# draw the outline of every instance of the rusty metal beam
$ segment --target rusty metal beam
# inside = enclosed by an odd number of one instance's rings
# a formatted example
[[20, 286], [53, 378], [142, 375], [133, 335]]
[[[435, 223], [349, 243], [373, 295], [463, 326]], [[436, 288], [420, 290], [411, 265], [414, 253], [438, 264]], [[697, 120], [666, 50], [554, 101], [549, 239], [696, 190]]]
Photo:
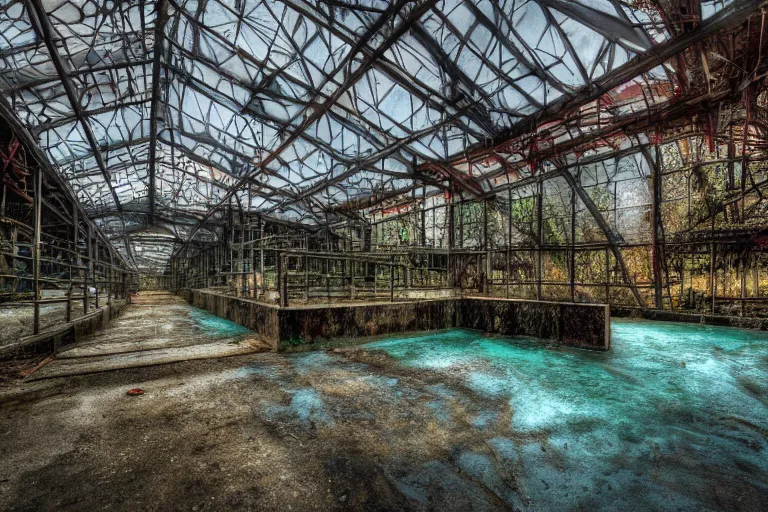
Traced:
[[422, 187], [419, 183], [388, 192], [380, 193], [373, 192], [369, 195], [349, 200], [333, 207], [329, 208], [329, 212], [339, 213], [344, 212], [352, 212], [373, 207], [386, 201], [400, 196]]
[[[67, 200], [73, 204], [75, 209], [86, 222], [92, 225], [93, 231], [107, 244], [109, 239], [98, 227], [84, 209], [77, 199], [71, 187], [51, 165], [49, 160], [27, 128], [19, 121], [17, 116], [9, 106], [5, 98], [0, 97], [0, 119], [7, 123], [13, 133], [19, 138], [30, 153], [32, 157], [45, 171], [46, 179], [54, 183], [59, 191], [65, 195]], [[61, 218], [62, 214], [50, 205], [49, 209]], [[122, 260], [126, 267], [131, 267], [128, 261]], [[47, 201], [43, 199], [43, 204], [48, 205]]]
[[157, 141], [158, 127], [161, 120], [159, 115], [160, 107], [161, 84], [160, 78], [162, 63], [162, 55], [164, 51], [165, 27], [168, 20], [168, 0], [158, 0], [156, 4], [155, 35], [153, 54], [152, 87], [152, 93], [150, 111], [150, 135], [148, 181], [148, 198], [150, 213], [149, 223], [153, 225], [156, 212]]
[[54, 31], [47, 14], [39, 0], [24, 0], [30, 20], [38, 35], [44, 42], [48, 50], [51, 60], [59, 75], [63, 87], [77, 119], [84, 133], [106, 183], [109, 187], [116, 206], [120, 211], [120, 202], [113, 187], [97, 142], [86, 117], [74, 86], [70, 77], [70, 72], [60, 55], [54, 43]]
[[[742, 22], [750, 15], [754, 14], [763, 0], [743, 0], [724, 9], [695, 30], [657, 45], [644, 54], [605, 75], [591, 84], [583, 87], [573, 95], [566, 95], [535, 114], [518, 123], [492, 141], [486, 141], [474, 148], [477, 155], [524, 134], [533, 132], [539, 125], [559, 117], [565, 110], [574, 109], [599, 98], [605, 93], [640, 74], [653, 68], [721, 30], [732, 27]], [[326, 180], [302, 193], [301, 198], [317, 193], [356, 174], [361, 170], [392, 153], [413, 139], [420, 138], [439, 129], [446, 124], [445, 120], [420, 133], [416, 137], [401, 139], [398, 143], [389, 146], [378, 152], [362, 163], [335, 177]], [[611, 126], [608, 130], [613, 131], [643, 118], [644, 113], [632, 113], [617, 126]], [[460, 156], [448, 161], [455, 162], [473, 153], [471, 148]], [[674, 103], [670, 108], [685, 109], [686, 105]], [[422, 166], [427, 167], [434, 164], [426, 161]]]
[[511, 141], [523, 135], [535, 132], [539, 126], [562, 118], [567, 112], [574, 112], [582, 106], [596, 100], [615, 88], [677, 56], [692, 46], [724, 30], [734, 28], [751, 16], [759, 13], [764, 0], [737, 0], [691, 31], [658, 44], [650, 48], [644, 53], [599, 78], [592, 83], [582, 87], [573, 94], [564, 96], [548, 105], [543, 109], [522, 120], [498, 135], [492, 140], [477, 144], [448, 161], [454, 162], [464, 158], [465, 154], [481, 154], [488, 149]]
[[[621, 134], [627, 137], [653, 129], [661, 123], [668, 123], [685, 118], [688, 123], [696, 115], [709, 110], [711, 103], [732, 99], [736, 92], [729, 90], [724, 90], [713, 94], [706, 93], [693, 98], [688, 98], [684, 101], [671, 100], [652, 108], [636, 112], [632, 112], [618, 117], [608, 125], [587, 133], [582, 134], [536, 152], [537, 160], [542, 161], [583, 148], [600, 139], [607, 139], [617, 134]], [[604, 155], [596, 155], [580, 161], [582, 165], [587, 162], [591, 163], [609, 158], [616, 154], [628, 154], [633, 153], [650, 144], [639, 144], [633, 148], [628, 148]], [[480, 179], [489, 181], [528, 165], [527, 161], [517, 163], [515, 167], [508, 163], [502, 169], [485, 174]], [[503, 156], [498, 154], [495, 150], [491, 150], [493, 155], [500, 159], [504, 163]], [[506, 184], [492, 191], [505, 190]]]
[[[116, 192], [113, 186], [98, 144], [86, 117], [74, 86], [71, 80], [69, 71], [59, 53], [54, 41], [54, 31], [46, 12], [39, 0], [24, 0], [28, 15], [38, 37], [43, 40], [48, 50], [51, 60], [61, 79], [62, 84], [76, 117], [85, 135], [94, 157], [113, 198], [116, 208], [120, 214], [121, 220], [124, 228], [125, 223], [120, 202]], [[126, 236], [125, 241], [126, 251], [131, 259], [133, 259], [131, 249]]]
[[580, 184], [568, 170], [564, 170], [560, 173], [568, 183], [570, 187], [579, 197], [596, 222], [598, 226], [606, 238], [610, 246], [616, 260], [621, 269], [625, 282], [629, 286], [637, 305], [642, 308], [646, 307], [645, 303], [639, 293], [635, 284], [630, 277], [629, 272], [620, 249], [619, 244], [624, 241], [613, 231], [589, 195]]
[[[356, 69], [347, 75], [344, 81], [324, 103], [302, 111], [301, 115], [305, 116], [304, 120], [294, 132], [275, 150], [257, 166], [256, 172], [267, 170], [268, 165], [295, 142], [302, 133], [307, 130], [329, 110], [343, 95], [350, 88], [366, 73], [371, 69], [378, 59], [382, 57], [409, 29], [437, 0], [428, 0], [415, 6], [404, 21], [377, 47], [375, 51], [365, 57]], [[401, 10], [414, 2], [407, 0], [399, 0], [388, 8], [365, 33], [357, 42], [354, 47], [348, 54], [342, 65], [331, 76], [343, 71], [347, 66], [352, 64], [354, 56], [359, 53], [379, 31], [384, 26], [396, 17]], [[251, 180], [253, 172], [248, 172], [218, 203], [205, 214], [198, 225], [190, 232], [188, 240], [176, 253], [184, 250], [191, 240], [199, 227], [212, 216], [214, 212], [227, 203], [231, 197], [247, 183]]]
[[486, 196], [485, 192], [479, 184], [471, 177], [449, 166], [439, 163], [434, 163], [426, 167], [422, 167], [421, 172], [434, 172], [447, 178], [451, 184], [455, 187], [478, 198], [482, 198]]

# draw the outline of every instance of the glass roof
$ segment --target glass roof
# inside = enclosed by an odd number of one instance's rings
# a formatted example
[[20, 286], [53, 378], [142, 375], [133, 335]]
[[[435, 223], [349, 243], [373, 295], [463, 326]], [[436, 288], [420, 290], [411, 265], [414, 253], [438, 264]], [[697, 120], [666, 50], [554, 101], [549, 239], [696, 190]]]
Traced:
[[[373, 0], [160, 0], [156, 2], [85, 0], [0, 0], [0, 87], [4, 97], [105, 232], [118, 240], [129, 230], [134, 246], [185, 239], [199, 219], [227, 200], [281, 218], [310, 223], [325, 220], [327, 207], [377, 192], [404, 189], [414, 184], [414, 170], [437, 162], [451, 166], [454, 171], [479, 177], [484, 191], [500, 185], [498, 169], [526, 160], [527, 150], [509, 147], [497, 154], [498, 160], [468, 163], [466, 150], [494, 139], [557, 102], [566, 100], [669, 36], [659, 14], [645, 2], [610, 0], [443, 0], [439, 1]], [[670, 69], [662, 65], [613, 91], [614, 104], [601, 115], [618, 116], [672, 96]], [[145, 227], [165, 225], [167, 233], [148, 236]], [[719, 2], [708, 2], [708, 15], [724, 6]], [[147, 258], [147, 249], [136, 249]]]

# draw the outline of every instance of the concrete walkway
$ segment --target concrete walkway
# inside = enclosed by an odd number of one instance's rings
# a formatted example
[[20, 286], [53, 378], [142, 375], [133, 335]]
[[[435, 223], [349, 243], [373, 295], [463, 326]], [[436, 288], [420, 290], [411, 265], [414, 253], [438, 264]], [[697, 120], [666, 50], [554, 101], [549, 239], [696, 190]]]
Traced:
[[105, 330], [80, 343], [73, 345], [58, 353], [53, 361], [28, 377], [28, 381], [171, 363], [187, 360], [217, 358], [266, 351], [270, 348], [253, 332], [188, 305], [179, 297], [163, 292], [145, 292], [134, 297], [131, 306]]

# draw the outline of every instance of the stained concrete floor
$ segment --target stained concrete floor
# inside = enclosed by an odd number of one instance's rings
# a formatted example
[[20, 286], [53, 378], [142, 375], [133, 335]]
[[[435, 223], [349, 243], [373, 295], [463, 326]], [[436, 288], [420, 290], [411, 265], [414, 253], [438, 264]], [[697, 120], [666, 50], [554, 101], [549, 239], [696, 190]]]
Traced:
[[240, 355], [269, 350], [269, 345], [248, 329], [188, 305], [181, 298], [167, 293], [151, 292], [135, 296], [131, 305], [104, 330], [57, 353], [54, 361], [27, 377], [28, 381], [171, 363], [188, 360]]
[[[472, 331], [450, 331], [414, 338], [381, 340], [362, 347], [286, 355], [265, 353], [7, 385], [0, 389], [0, 510], [762, 510], [768, 501], [766, 421], [768, 417], [768, 335], [746, 331], [645, 322], [617, 322], [614, 327], [614, 351], [608, 354], [556, 349], [520, 339], [488, 338]], [[143, 387], [144, 396], [128, 397], [127, 389]]]

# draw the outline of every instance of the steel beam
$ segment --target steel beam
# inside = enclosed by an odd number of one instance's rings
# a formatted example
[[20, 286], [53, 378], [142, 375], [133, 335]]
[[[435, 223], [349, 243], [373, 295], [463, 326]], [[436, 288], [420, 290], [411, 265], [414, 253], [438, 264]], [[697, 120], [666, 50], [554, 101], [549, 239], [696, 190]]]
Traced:
[[101, 171], [105, 181], [109, 187], [117, 208], [121, 210], [119, 199], [111, 184], [111, 180], [97, 142], [86, 117], [74, 86], [70, 77], [70, 72], [60, 55], [54, 41], [54, 31], [47, 14], [39, 0], [24, 0], [30, 20], [38, 35], [44, 41], [49, 53], [51, 60], [59, 75], [60, 79], [76, 118], [80, 125]]
[[[468, 154], [480, 154], [487, 153], [489, 147], [494, 147], [525, 134], [534, 132], [537, 127], [559, 117], [568, 109], [574, 110], [583, 105], [599, 98], [607, 92], [640, 74], [653, 68], [721, 30], [735, 26], [756, 12], [763, 0], [744, 0], [729, 6], [692, 31], [654, 46], [645, 53], [620, 67], [608, 73], [593, 83], [583, 87], [573, 94], [564, 96], [559, 100], [551, 103], [542, 110], [517, 123], [511, 128], [490, 141], [485, 141], [481, 144], [447, 160], [453, 162], [465, 159]], [[361, 164], [310, 189], [301, 195], [315, 194], [359, 172], [366, 164]], [[389, 146], [368, 159], [374, 162], [395, 151]], [[442, 122], [434, 125], [425, 133], [421, 133], [418, 139], [439, 129], [447, 123]], [[631, 114], [620, 124], [625, 125], [638, 119], [640, 115]], [[687, 105], [672, 104], [669, 109], [684, 109]], [[401, 139], [398, 144], [407, 144], [411, 139]], [[433, 162], [424, 162], [423, 166], [432, 166]], [[611, 126], [610, 131], [618, 130], [619, 126]]]
[[645, 308], [646, 306], [637, 289], [636, 285], [630, 277], [629, 272], [620, 249], [621, 238], [613, 231], [589, 195], [580, 184], [568, 170], [565, 170], [560, 173], [568, 183], [572, 191], [577, 194], [591, 215], [606, 238], [610, 246], [616, 260], [621, 269], [625, 282], [629, 287], [638, 306]]
[[536, 130], [540, 126], [562, 117], [567, 112], [575, 111], [582, 106], [598, 99], [606, 93], [684, 52], [689, 48], [723, 30], [735, 27], [751, 16], [760, 13], [759, 9], [765, 0], [736, 0], [731, 4], [724, 8], [696, 28], [677, 37], [673, 37], [650, 48], [644, 53], [579, 89], [573, 94], [567, 94], [548, 105], [543, 109], [516, 123], [490, 141], [486, 141], [466, 150], [449, 161], [455, 161], [467, 154], [482, 153], [489, 147], [494, 147]]
[[[366, 73], [371, 69], [378, 59], [382, 57], [410, 28], [437, 0], [427, 0], [419, 5], [415, 6], [404, 21], [370, 54], [366, 56], [356, 69], [347, 75], [344, 81], [324, 103], [305, 110], [299, 115], [304, 115], [304, 120], [294, 132], [275, 150], [257, 166], [257, 172], [262, 171], [284, 151], [290, 147], [300, 134], [307, 130], [318, 120]], [[400, 0], [388, 8], [357, 42], [355, 46], [349, 53], [343, 65], [333, 76], [347, 68], [347, 61], [352, 65], [352, 58], [364, 48], [383, 26], [392, 20], [407, 5], [413, 3], [408, 0]], [[252, 173], [248, 171], [219, 203], [208, 211], [199, 224], [190, 232], [188, 242], [179, 249], [184, 249], [191, 241], [195, 233], [204, 222], [250, 180]]]
[[[39, 141], [33, 137], [29, 131], [18, 119], [16, 115], [7, 103], [5, 98], [0, 97], [0, 119], [7, 123], [16, 136], [21, 140], [35, 161], [45, 170], [46, 178], [55, 184], [58, 189], [64, 193], [67, 198], [81, 215], [83, 219], [87, 219], [88, 223], [92, 224], [98, 235], [102, 240], [107, 241], [107, 237], [93, 222], [89, 217], [82, 206], [77, 199], [71, 187], [52, 166], [48, 158], [39, 146]], [[130, 266], [128, 262], [124, 261], [125, 266]], [[54, 207], [52, 211], [57, 212]], [[42, 203], [46, 204], [45, 199]]]
[[[61, 79], [61, 82], [69, 101], [85, 135], [94, 157], [114, 200], [115, 206], [120, 214], [123, 225], [125, 225], [121, 204], [113, 186], [102, 155], [100, 149], [86, 117], [74, 86], [70, 77], [70, 72], [62, 59], [54, 42], [54, 31], [46, 12], [39, 0], [24, 0], [28, 16], [39, 38], [43, 40], [48, 50], [52, 62]], [[127, 254], [131, 257], [131, 251], [127, 237], [125, 241]]]
[[155, 35], [153, 54], [152, 89], [150, 112], [150, 136], [148, 180], [148, 198], [150, 213], [150, 224], [154, 224], [156, 209], [156, 178], [157, 142], [158, 126], [161, 120], [159, 115], [161, 88], [160, 78], [165, 37], [165, 27], [168, 20], [168, 0], [158, 0], [156, 6]]

